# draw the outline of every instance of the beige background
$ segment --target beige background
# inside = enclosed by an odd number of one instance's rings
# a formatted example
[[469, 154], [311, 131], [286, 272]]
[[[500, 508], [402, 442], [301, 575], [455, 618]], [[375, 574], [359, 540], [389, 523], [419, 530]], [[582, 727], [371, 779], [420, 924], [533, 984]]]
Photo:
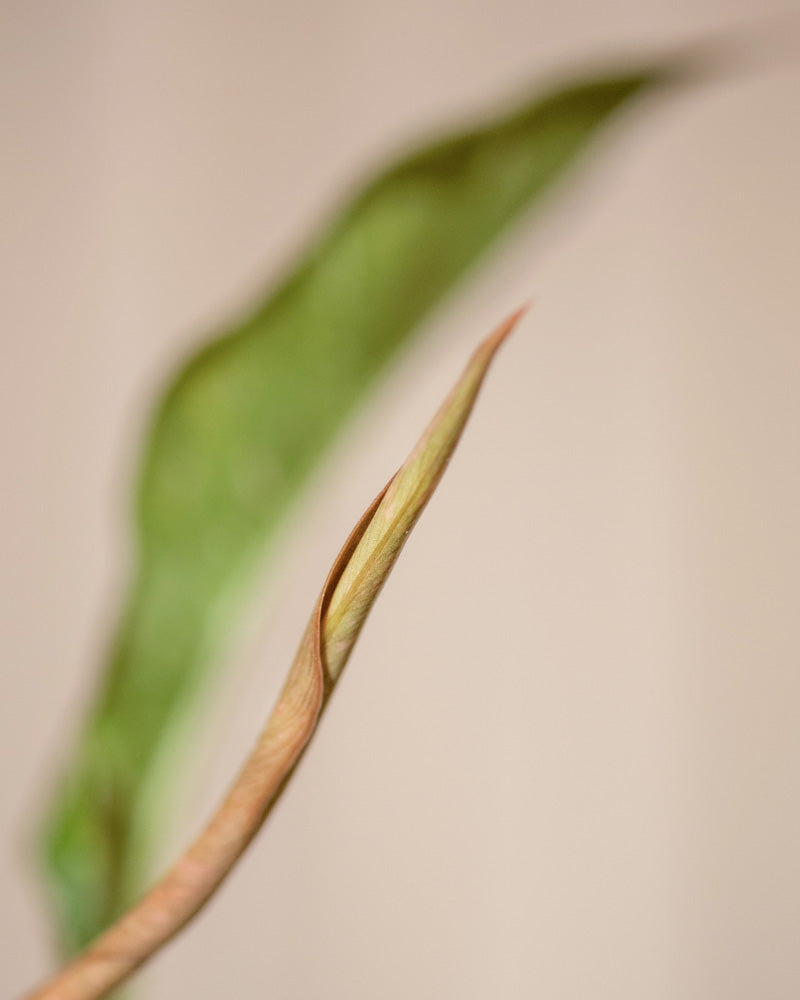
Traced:
[[[493, 372], [462, 448], [375, 611], [312, 752], [267, 830], [208, 913], [154, 964], [147, 977], [152, 1000], [229, 997], [634, 1000], [793, 998], [800, 995], [800, 449], [800, 195], [800, 73], [797, 62], [642, 107], [608, 132], [593, 161], [469, 286], [449, 301], [351, 427], [290, 523], [229, 663], [230, 682], [208, 709], [197, 757], [177, 803], [165, 861], [207, 813], [263, 720], [330, 559], [359, 512], [401, 458], [475, 342], [505, 312], [533, 292], [539, 302]], [[125, 574], [125, 498], [141, 427], [156, 388], [183, 353], [276, 273], [352, 178], [421, 131], [492, 106], [531, 83], [607, 55], [638, 54], [766, 10], [761, 0], [527, 0], [35, 3], [2, 3], [2, 397], [3, 472], [0, 991], [10, 997], [44, 973], [50, 960], [42, 903], [25, 845], [51, 777], [88, 695]]]

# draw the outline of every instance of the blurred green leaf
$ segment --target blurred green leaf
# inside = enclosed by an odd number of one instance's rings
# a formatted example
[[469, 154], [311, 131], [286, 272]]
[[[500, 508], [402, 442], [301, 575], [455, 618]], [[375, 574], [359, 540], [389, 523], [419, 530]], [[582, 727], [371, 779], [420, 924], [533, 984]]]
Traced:
[[45, 835], [47, 868], [55, 894], [61, 939], [67, 951], [77, 950], [104, 928], [140, 890], [151, 831], [159, 819], [149, 793], [161, 751], [210, 664], [217, 661], [247, 580], [269, 538], [320, 455], [376, 377], [433, 306], [485, 248], [569, 166], [611, 114], [634, 95], [663, 79], [660, 72], [603, 77], [553, 93], [480, 128], [423, 150], [379, 176], [329, 226], [289, 278], [242, 323], [209, 344], [180, 370], [157, 410], [145, 449], [137, 502], [137, 564], [103, 683], [51, 813]]

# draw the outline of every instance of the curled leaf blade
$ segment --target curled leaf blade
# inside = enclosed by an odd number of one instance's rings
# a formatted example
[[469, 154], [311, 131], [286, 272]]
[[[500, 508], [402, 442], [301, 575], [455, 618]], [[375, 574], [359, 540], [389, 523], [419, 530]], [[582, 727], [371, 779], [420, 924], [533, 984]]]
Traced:
[[495, 352], [522, 315], [521, 310], [510, 317], [481, 345], [402, 467], [364, 513], [338, 555], [325, 582], [284, 685], [265, 728], [226, 797], [199, 837], [146, 895], [52, 979], [27, 996], [26, 1000], [98, 1000], [124, 981], [179, 932], [208, 901], [257, 834], [310, 741], [333, 688], [341, 674], [368, 613], [410, 533], [436, 487], [457, 444]]

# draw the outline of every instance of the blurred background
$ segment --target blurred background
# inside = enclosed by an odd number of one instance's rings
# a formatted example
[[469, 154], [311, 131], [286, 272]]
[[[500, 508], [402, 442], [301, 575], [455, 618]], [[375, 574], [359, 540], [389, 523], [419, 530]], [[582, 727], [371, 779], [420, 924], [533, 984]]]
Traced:
[[[479, 337], [531, 294], [537, 303], [494, 367], [459, 452], [376, 607], [310, 753], [268, 826], [212, 906], [140, 978], [143, 997], [249, 996], [353, 998], [788, 998], [800, 995], [800, 534], [799, 250], [800, 68], [785, 57], [773, 68], [730, 75], [639, 105], [617, 118], [575, 173], [440, 307], [323, 461], [284, 529], [203, 715], [160, 849], [159, 868], [178, 851], [212, 808], [265, 719], [330, 562], [363, 508], [404, 456]], [[277, 275], [355, 180], [415, 139], [489, 111], [536, 85], [650, 55], [766, 13], [763, 0], [492, 0], [179, 3], [5, 3], [0, 6], [3, 159], [1, 433], [3, 453], [0, 924], [2, 995], [15, 996], [51, 968], [50, 926], [30, 844], [48, 793], [92, 694], [130, 563], [128, 506], [140, 440], [156, 395], [182, 358]]]

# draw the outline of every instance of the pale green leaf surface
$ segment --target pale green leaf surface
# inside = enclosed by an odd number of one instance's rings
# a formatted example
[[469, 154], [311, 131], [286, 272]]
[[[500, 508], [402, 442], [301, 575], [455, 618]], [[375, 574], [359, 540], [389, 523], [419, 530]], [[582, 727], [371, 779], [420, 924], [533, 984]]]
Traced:
[[326, 230], [291, 276], [240, 325], [209, 344], [188, 362], [169, 388], [153, 419], [140, 476], [136, 517], [137, 564], [98, 698], [68, 767], [45, 832], [47, 864], [57, 906], [60, 935], [67, 950], [78, 949], [108, 924], [140, 889], [147, 836], [156, 818], [143, 807], [160, 751], [210, 663], [217, 660], [245, 583], [265, 544], [319, 456], [376, 377], [426, 314], [483, 250], [571, 164], [610, 115], [634, 95], [662, 79], [660, 72], [604, 77], [537, 98], [509, 116], [424, 150], [377, 177]]

